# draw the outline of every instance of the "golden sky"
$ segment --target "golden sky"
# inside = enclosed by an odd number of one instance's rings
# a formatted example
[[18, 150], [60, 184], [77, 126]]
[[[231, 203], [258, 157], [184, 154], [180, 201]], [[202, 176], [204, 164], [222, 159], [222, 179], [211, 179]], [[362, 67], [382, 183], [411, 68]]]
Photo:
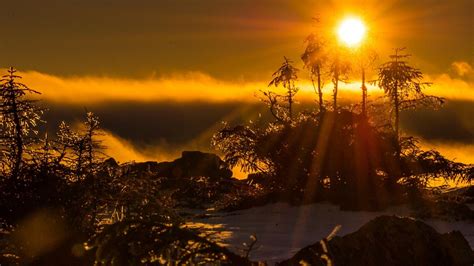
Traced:
[[57, 76], [100, 76], [124, 78], [147, 78], [151, 76], [166, 76], [178, 73], [200, 72], [220, 80], [266, 80], [285, 55], [297, 61], [304, 47], [303, 38], [315, 29], [312, 17], [320, 16], [322, 30], [332, 32], [340, 19], [349, 14], [361, 17], [367, 23], [371, 38], [382, 57], [393, 48], [404, 46], [408, 47], [419, 67], [432, 74], [443, 73], [452, 62], [459, 61], [467, 62], [472, 65], [474, 58], [474, 29], [473, 20], [474, 0], [382, 0], [303, 0], [299, 1], [287, 0], [139, 0], [67, 0], [15, 0], [2, 3], [0, 54], [0, 67], [14, 66], [22, 70], [33, 70]]

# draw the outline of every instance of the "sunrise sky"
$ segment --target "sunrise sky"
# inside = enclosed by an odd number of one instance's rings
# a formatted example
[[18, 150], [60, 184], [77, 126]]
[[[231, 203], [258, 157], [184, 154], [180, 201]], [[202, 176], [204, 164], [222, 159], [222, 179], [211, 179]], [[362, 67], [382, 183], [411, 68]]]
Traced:
[[[42, 100], [50, 106], [49, 118], [75, 121], [85, 108], [97, 112], [103, 119], [103, 126], [110, 134], [111, 154], [123, 160], [165, 159], [180, 148], [204, 148], [207, 144], [208, 138], [223, 120], [244, 121], [266, 110], [259, 108], [254, 93], [266, 87], [272, 73], [286, 56], [294, 60], [297, 67], [302, 68], [300, 56], [304, 49], [304, 38], [317, 28], [336, 39], [336, 26], [345, 16], [358, 16], [367, 26], [366, 42], [379, 53], [378, 63], [382, 63], [394, 47], [407, 47], [412, 57], [411, 62], [426, 74], [426, 80], [435, 83], [429, 92], [447, 98], [448, 104], [444, 110], [419, 112], [406, 118], [404, 125], [406, 130], [422, 138], [427, 145], [442, 146], [449, 155], [467, 162], [474, 162], [474, 39], [474, 0], [445, 0], [329, 1], [305, 0], [300, 1], [280, 0], [85, 0], [16, 0], [2, 2], [0, 21], [2, 36], [0, 40], [0, 69], [13, 66], [20, 70], [27, 84], [43, 93]], [[302, 71], [300, 75], [300, 101], [313, 99], [307, 73]], [[355, 77], [351, 83], [342, 85], [344, 98], [359, 100], [358, 81]], [[371, 88], [370, 94], [375, 97], [381, 92], [376, 88]], [[320, 23], [316, 27], [312, 17], [320, 17]], [[425, 121], [423, 130], [417, 121]], [[125, 127], [116, 121], [128, 123]]]

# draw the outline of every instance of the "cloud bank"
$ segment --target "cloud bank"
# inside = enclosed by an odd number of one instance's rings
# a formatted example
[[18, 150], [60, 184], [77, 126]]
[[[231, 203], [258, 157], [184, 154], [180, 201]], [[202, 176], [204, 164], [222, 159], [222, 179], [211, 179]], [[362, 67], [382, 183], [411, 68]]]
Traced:
[[[49, 101], [85, 105], [114, 101], [140, 101], [144, 102], [163, 101], [174, 101], [179, 102], [194, 101], [215, 102], [238, 101], [256, 101], [255, 95], [259, 90], [266, 89], [270, 77], [262, 77], [262, 81], [246, 81], [242, 80], [230, 81], [220, 80], [199, 72], [192, 72], [172, 75], [158, 78], [152, 77], [145, 79], [134, 79], [103, 77], [61, 77], [33, 71], [20, 72], [23, 77], [23, 81], [32, 88], [42, 92], [41, 98]], [[474, 101], [474, 78], [470, 78], [474, 72], [471, 65], [465, 62], [454, 62], [452, 67], [457, 76], [447, 73], [432, 75], [427, 75], [427, 80], [433, 82], [433, 86], [426, 91], [429, 93], [450, 99]], [[313, 89], [306, 73], [302, 72], [299, 84], [300, 90], [298, 97], [303, 100], [308, 99], [314, 99]], [[341, 97], [359, 99], [359, 90], [360, 84], [357, 80], [341, 85]], [[332, 85], [327, 81], [324, 89], [327, 97], [332, 91]], [[370, 92], [374, 96], [381, 95], [381, 91], [375, 87], [369, 87]]]

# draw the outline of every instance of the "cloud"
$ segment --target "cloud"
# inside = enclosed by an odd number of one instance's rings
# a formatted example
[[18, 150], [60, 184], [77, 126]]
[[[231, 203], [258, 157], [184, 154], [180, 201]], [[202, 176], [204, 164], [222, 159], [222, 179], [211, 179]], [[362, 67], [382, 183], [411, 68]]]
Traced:
[[[260, 81], [250, 81], [236, 80], [232, 81], [216, 79], [206, 74], [198, 72], [189, 72], [165, 76], [157, 78], [153, 76], [149, 78], [139, 79], [85, 76], [81, 77], [62, 77], [33, 71], [19, 72], [22, 77], [22, 82], [26, 84], [31, 88], [41, 92], [40, 98], [50, 102], [86, 105], [100, 104], [106, 102], [130, 101], [145, 102], [167, 101], [182, 102], [228, 102], [233, 101], [256, 102], [260, 99], [256, 96], [260, 90], [268, 89], [268, 79]], [[358, 98], [360, 84], [356, 82], [340, 84], [340, 98]], [[304, 100], [315, 99], [314, 90], [309, 80], [302, 78], [298, 83], [300, 89], [297, 98]], [[329, 98], [332, 91], [332, 86], [328, 81], [324, 88], [325, 96]], [[271, 88], [283, 94], [284, 88]], [[5, 69], [0, 72], [6, 73]]]
[[[132, 142], [118, 136], [107, 130], [103, 130], [102, 134], [99, 138], [105, 148], [104, 153], [121, 163], [133, 161], [137, 162], [152, 161], [156, 161], [160, 162], [165, 161], [171, 161], [179, 157], [182, 150], [186, 150], [192, 148], [192, 146], [183, 145], [183, 147], [177, 148], [173, 148], [166, 145], [155, 144], [144, 147], [136, 147]], [[199, 146], [198, 150], [209, 151], [204, 148]]]
[[442, 97], [453, 100], [465, 100], [474, 101], [474, 83], [466, 79], [453, 77], [448, 74], [444, 73], [437, 75], [427, 75], [427, 80], [433, 83], [431, 87], [426, 89], [426, 93]]
[[[182, 72], [158, 77], [154, 74], [147, 78], [138, 79], [101, 76], [72, 76], [64, 77], [33, 71], [20, 71], [19, 73], [23, 78], [22, 82], [43, 94], [39, 98], [52, 102], [88, 105], [106, 102], [123, 101], [134, 101], [145, 102], [164, 101], [187, 102], [193, 101], [214, 102], [243, 101], [259, 101], [255, 96], [260, 90], [267, 89], [270, 76], [261, 77], [261, 80], [221, 80], [201, 72]], [[462, 61], [452, 62], [452, 68], [459, 77], [454, 77], [448, 73], [433, 75], [426, 75], [427, 79], [433, 83], [432, 87], [428, 89], [429, 93], [452, 99], [474, 99], [474, 70], [469, 63]], [[343, 100], [360, 98], [360, 81], [355, 77], [348, 83], [340, 82], [339, 95]], [[315, 99], [314, 90], [306, 72], [302, 70], [297, 84], [300, 89], [297, 98], [302, 100]], [[324, 87], [325, 97], [330, 98], [332, 91], [332, 83], [326, 78]], [[369, 92], [374, 96], [382, 96], [382, 91], [374, 86], [368, 85]], [[0, 69], [0, 73], [6, 73], [6, 69]], [[280, 92], [285, 93], [280, 87]], [[370, 78], [375, 80], [375, 76]]]
[[[81, 77], [63, 77], [46, 74], [34, 71], [20, 72], [23, 77], [23, 82], [32, 88], [41, 92], [40, 98], [51, 102], [75, 104], [86, 106], [107, 102], [126, 101], [148, 102], [161, 101], [188, 102], [198, 101], [205, 102], [224, 102], [235, 101], [254, 102], [259, 100], [256, 96], [258, 91], [267, 89], [268, 77], [261, 81], [246, 81], [242, 80], [230, 81], [220, 80], [199, 72], [190, 72], [165, 76], [157, 78], [153, 77], [142, 79], [135, 79], [85, 76]], [[433, 86], [427, 90], [428, 93], [452, 99], [474, 100], [474, 84], [468, 80], [453, 77], [446, 73], [438, 75], [427, 75], [428, 80], [433, 82]], [[340, 83], [340, 98], [347, 100], [355, 100], [360, 98], [360, 83], [356, 80], [349, 83]], [[297, 98], [301, 100], [313, 100], [315, 97], [311, 82], [305, 78], [305, 74], [302, 73], [298, 84], [300, 88]], [[470, 65], [456, 62], [456, 66], [460, 68], [463, 74], [467, 77]], [[332, 85], [327, 81], [324, 87], [325, 97], [329, 98], [332, 92]], [[377, 87], [369, 86], [369, 90], [372, 96], [381, 96], [381, 91]]]
[[457, 61], [452, 63], [452, 67], [456, 74], [462, 77], [474, 75], [474, 68], [468, 63], [464, 61]]
[[450, 142], [434, 142], [423, 140], [420, 142], [422, 148], [427, 150], [430, 149], [435, 149], [448, 159], [468, 164], [474, 164], [474, 144], [448, 143]]
[[103, 144], [106, 148], [105, 153], [106, 155], [111, 157], [120, 162], [137, 161], [139, 162], [144, 161], [148, 161], [156, 159], [146, 155], [141, 152], [137, 149], [129, 142], [121, 138], [116, 136], [110, 132], [104, 131], [104, 135], [100, 137], [103, 142]]
[[32, 71], [19, 73], [23, 76], [23, 82], [42, 93], [41, 98], [54, 102], [69, 103], [98, 103], [108, 101], [121, 101], [126, 100], [147, 102], [160, 100], [163, 101], [171, 100], [180, 102], [185, 101], [208, 101], [215, 102], [246, 99], [256, 90], [264, 86], [264, 83], [250, 82], [226, 82], [217, 80], [207, 75], [195, 72], [180, 74], [159, 78], [150, 78], [141, 80], [135, 79], [127, 79], [104, 77], [60, 77]]

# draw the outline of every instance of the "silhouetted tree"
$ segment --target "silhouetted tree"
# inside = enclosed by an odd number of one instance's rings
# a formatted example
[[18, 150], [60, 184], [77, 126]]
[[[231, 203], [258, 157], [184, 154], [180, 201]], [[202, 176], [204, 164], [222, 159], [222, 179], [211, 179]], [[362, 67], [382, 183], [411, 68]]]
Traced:
[[285, 100], [286, 96], [278, 94], [278, 93], [268, 90], [267, 91], [261, 90], [261, 94], [262, 93], [264, 97], [261, 98], [262, 102], [264, 102], [268, 107], [271, 114], [275, 119], [278, 124], [286, 124], [289, 122], [288, 109], [287, 107], [282, 105], [282, 102], [286, 101]]
[[77, 165], [76, 160], [72, 157], [71, 153], [72, 153], [76, 156], [81, 158], [77, 161], [82, 162], [82, 156], [82, 152], [78, 152], [78, 154], [74, 154], [77, 150], [76, 145], [79, 141], [79, 134], [73, 131], [70, 127], [65, 121], [61, 121], [58, 128], [56, 135], [57, 146], [55, 150], [58, 154], [57, 161], [58, 164], [62, 164], [63, 162], [69, 167], [74, 166], [72, 165]]
[[235, 254], [223, 247], [211, 241], [205, 236], [198, 231], [183, 227], [179, 224], [163, 215], [159, 215], [155, 213], [141, 213], [140, 215], [136, 215], [103, 227], [88, 242], [86, 246], [88, 250], [95, 251], [95, 265], [140, 265], [144, 264], [149, 265], [252, 265], [248, 259]]
[[81, 177], [85, 174], [91, 174], [95, 172], [103, 154], [104, 147], [101, 140], [96, 138], [101, 135], [99, 124], [99, 118], [89, 111], [86, 115], [86, 119], [81, 126], [80, 130], [77, 132], [71, 129], [65, 122], [61, 122], [57, 135], [57, 140], [60, 146], [56, 149], [58, 152], [58, 163], [64, 161], [68, 166], [73, 168], [77, 178]]
[[[284, 56], [284, 61], [280, 68], [273, 74], [273, 78], [271, 82], [270, 82], [268, 86], [274, 85], [276, 87], [281, 84], [286, 90], [285, 100], [288, 104], [287, 108], [288, 116], [288, 121], [291, 122], [293, 118], [293, 111], [294, 97], [298, 91], [298, 89], [295, 84], [296, 80], [298, 79], [297, 75], [298, 69], [293, 66], [291, 61]], [[273, 98], [276, 99], [278, 98]]]
[[[431, 85], [431, 83], [423, 82], [423, 74], [420, 70], [410, 66], [406, 60], [410, 55], [401, 53], [406, 48], [397, 48], [394, 54], [389, 56], [391, 60], [383, 64], [379, 69], [377, 82], [380, 87], [390, 99], [392, 104], [393, 122], [396, 137], [399, 143], [400, 141], [400, 131], [399, 127], [400, 111], [406, 109], [414, 108], [421, 105], [428, 106], [440, 106], [444, 101], [444, 99], [440, 97], [425, 95], [422, 90], [426, 87]], [[399, 157], [401, 152], [401, 148], [399, 146], [397, 153]]]
[[12, 179], [18, 179], [20, 170], [24, 161], [25, 150], [35, 141], [36, 130], [42, 111], [35, 105], [35, 101], [26, 97], [32, 94], [40, 94], [40, 93], [17, 81], [22, 78], [15, 73], [17, 72], [14, 68], [10, 68], [7, 75], [4, 75], [0, 82], [1, 89], [0, 93], [1, 103], [1, 132], [1, 140], [2, 158], [6, 163]]
[[223, 129], [219, 131], [213, 136], [212, 143], [213, 146], [224, 153], [225, 160], [230, 166], [234, 167], [239, 165], [244, 172], [268, 172], [272, 170], [272, 162], [262, 157], [258, 152], [259, 148], [256, 146], [260, 144], [260, 140], [264, 134], [261, 130], [247, 126], [241, 126], [231, 127], [226, 124]]
[[361, 112], [363, 115], [367, 115], [367, 100], [368, 96], [366, 84], [367, 83], [366, 78], [367, 71], [374, 63], [377, 58], [377, 54], [372, 50], [369, 48], [363, 47], [358, 51], [357, 60], [357, 64], [361, 74], [361, 89], [362, 93], [361, 108]]
[[[304, 64], [305, 68], [309, 70], [312, 83], [314, 89], [318, 96], [319, 111], [321, 112], [324, 111], [323, 93], [322, 90], [323, 84], [322, 75], [323, 69], [326, 63], [327, 57], [326, 52], [324, 48], [324, 44], [320, 36], [314, 34], [310, 34], [305, 41], [307, 46], [304, 52], [301, 56], [301, 58]], [[316, 78], [317, 87], [315, 83]]]
[[95, 171], [97, 164], [100, 160], [99, 156], [103, 155], [104, 146], [102, 145], [102, 141], [98, 140], [97, 137], [103, 135], [100, 131], [100, 126], [99, 118], [91, 112], [86, 113], [86, 120], [84, 123], [85, 128], [83, 137], [84, 141], [86, 155], [85, 157], [88, 169]]
[[55, 162], [55, 153], [52, 142], [47, 133], [42, 138], [38, 140], [38, 146], [32, 154], [32, 167], [41, 175], [47, 175], [51, 173], [55, 169], [57, 165]]
[[330, 61], [329, 67], [329, 71], [333, 85], [333, 110], [336, 111], [338, 106], [337, 103], [337, 98], [339, 87], [339, 82], [345, 80], [346, 76], [350, 69], [350, 65], [344, 55], [344, 51], [341, 47], [331, 52], [329, 61]]

